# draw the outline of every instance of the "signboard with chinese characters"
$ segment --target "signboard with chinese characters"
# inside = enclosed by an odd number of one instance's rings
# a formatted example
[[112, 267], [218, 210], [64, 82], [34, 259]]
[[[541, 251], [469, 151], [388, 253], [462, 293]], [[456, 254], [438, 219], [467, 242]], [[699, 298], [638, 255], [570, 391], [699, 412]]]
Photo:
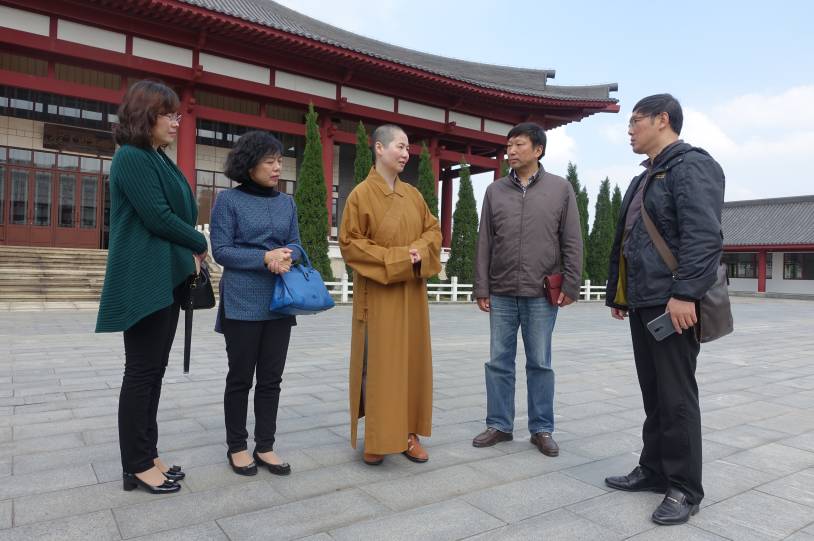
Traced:
[[112, 133], [108, 132], [70, 126], [46, 123], [44, 127], [43, 138], [43, 148], [103, 156], [113, 156], [115, 149]]

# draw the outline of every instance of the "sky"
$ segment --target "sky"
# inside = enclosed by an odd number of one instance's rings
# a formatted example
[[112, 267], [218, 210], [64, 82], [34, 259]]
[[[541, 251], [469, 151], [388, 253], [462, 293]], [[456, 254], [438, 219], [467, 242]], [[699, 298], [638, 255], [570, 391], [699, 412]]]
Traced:
[[[606, 176], [624, 192], [633, 176], [639, 173], [642, 157], [631, 152], [626, 131], [632, 107], [643, 96], [664, 92], [672, 93], [682, 104], [685, 118], [681, 138], [710, 152], [722, 166], [727, 178], [726, 201], [814, 194], [814, 34], [809, 26], [814, 18], [814, 3], [806, 0], [765, 2], [724, 0], [716, 1], [552, 1], [548, 0], [501, 2], [482, 0], [375, 0], [276, 0], [292, 9], [355, 33], [421, 51], [483, 63], [556, 70], [555, 85], [618, 84], [619, 114], [602, 113], [548, 132], [548, 145], [543, 163], [547, 171], [564, 176], [568, 162], [575, 162], [581, 183], [587, 187], [592, 213], [600, 183]], [[478, 208], [492, 174], [473, 176]]]

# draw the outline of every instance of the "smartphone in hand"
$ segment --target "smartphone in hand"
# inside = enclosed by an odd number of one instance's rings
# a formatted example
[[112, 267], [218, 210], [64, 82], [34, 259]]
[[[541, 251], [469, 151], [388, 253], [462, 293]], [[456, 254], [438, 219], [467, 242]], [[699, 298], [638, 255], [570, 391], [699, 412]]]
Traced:
[[676, 332], [669, 312], [666, 312], [646, 324], [650, 332], [657, 341], [661, 341]]

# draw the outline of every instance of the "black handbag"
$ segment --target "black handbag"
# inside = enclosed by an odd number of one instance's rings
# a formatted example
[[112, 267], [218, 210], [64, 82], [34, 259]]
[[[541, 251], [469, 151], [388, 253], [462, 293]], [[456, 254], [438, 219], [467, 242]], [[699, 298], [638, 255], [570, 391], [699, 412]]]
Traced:
[[[707, 292], [698, 303], [698, 322], [696, 333], [701, 343], [711, 342], [733, 332], [734, 327], [728, 290], [727, 264], [719, 262], [716, 272], [716, 280]], [[678, 269], [678, 262], [653, 222], [646, 209], [644, 202], [644, 198], [650, 179], [648, 175], [642, 197], [641, 214], [646, 229], [657, 251], [675, 277]]]
[[189, 371], [193, 314], [194, 310], [201, 309], [212, 309], [215, 305], [215, 298], [208, 267], [205, 262], [201, 262], [200, 270], [199, 274], [190, 276], [187, 280], [186, 285], [183, 289], [183, 297], [180, 301], [181, 307], [185, 312], [184, 358], [183, 373], [187, 374]]

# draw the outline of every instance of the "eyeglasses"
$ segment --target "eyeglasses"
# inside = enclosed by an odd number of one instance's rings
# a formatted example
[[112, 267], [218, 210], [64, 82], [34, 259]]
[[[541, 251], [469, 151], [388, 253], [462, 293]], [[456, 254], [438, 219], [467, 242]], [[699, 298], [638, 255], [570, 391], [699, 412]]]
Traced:
[[628, 128], [631, 129], [635, 127], [638, 122], [644, 119], [649, 118], [653, 118], [649, 115], [644, 115], [640, 116], [635, 116], [631, 117], [628, 124]]
[[182, 115], [178, 113], [166, 113], [164, 114], [159, 114], [158, 116], [167, 118], [171, 123], [180, 123], [182, 118]]

